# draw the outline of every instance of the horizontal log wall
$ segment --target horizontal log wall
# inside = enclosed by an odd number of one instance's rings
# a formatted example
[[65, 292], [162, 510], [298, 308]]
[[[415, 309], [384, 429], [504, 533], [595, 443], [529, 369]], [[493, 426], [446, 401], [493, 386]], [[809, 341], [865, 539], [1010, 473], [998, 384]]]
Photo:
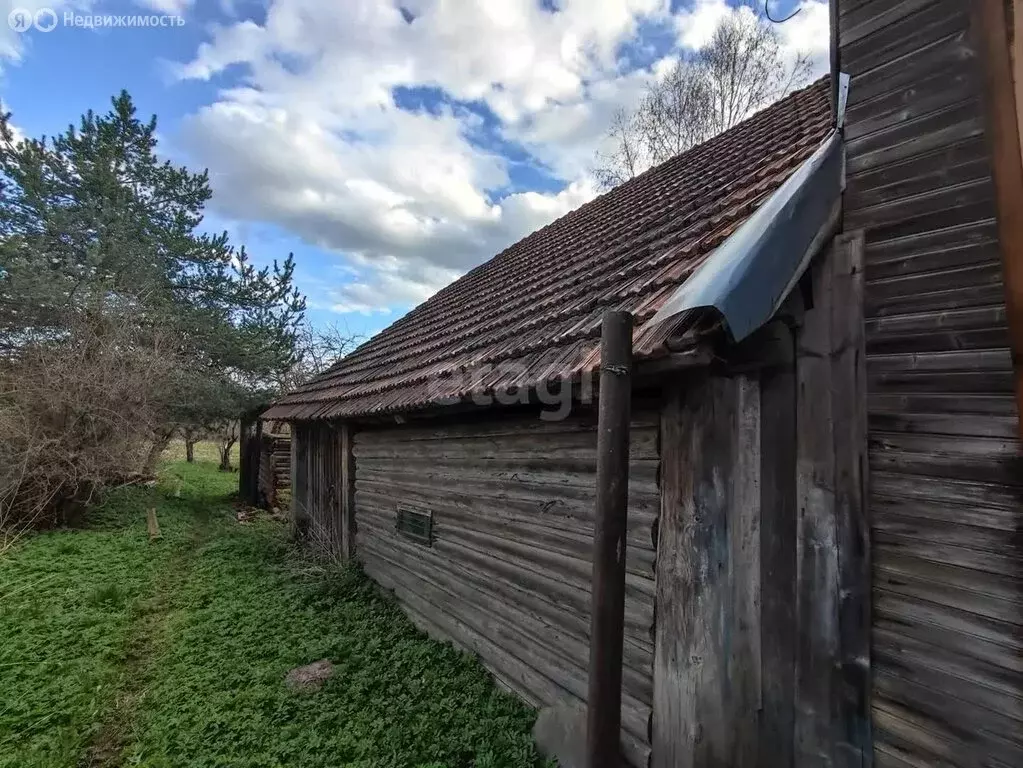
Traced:
[[[535, 706], [586, 700], [592, 535], [595, 500], [596, 417], [579, 416], [549, 424], [533, 416], [431, 428], [400, 427], [361, 431], [354, 436], [356, 551], [368, 574], [394, 592], [411, 617], [426, 631], [477, 653], [501, 684]], [[652, 688], [654, 531], [659, 510], [657, 415], [635, 408], [631, 440], [623, 696], [623, 742], [628, 758], [637, 765], [647, 764]], [[433, 546], [420, 545], [396, 532], [396, 508], [402, 503], [433, 511]]]
[[291, 458], [290, 435], [265, 434], [261, 436], [259, 448], [259, 485], [258, 500], [265, 508], [274, 509], [281, 501], [282, 493], [286, 497], [290, 487], [291, 468], [290, 464]]
[[845, 229], [866, 231], [866, 334], [870, 456], [870, 510], [873, 540], [873, 708], [876, 763], [881, 766], [1023, 766], [1023, 607], [1020, 533], [1023, 528], [1023, 466], [1016, 434], [1017, 417], [986, 122], [978, 35], [970, 16], [974, 3], [961, 0], [839, 0], [840, 66], [852, 76], [847, 117], [848, 185], [845, 200]]

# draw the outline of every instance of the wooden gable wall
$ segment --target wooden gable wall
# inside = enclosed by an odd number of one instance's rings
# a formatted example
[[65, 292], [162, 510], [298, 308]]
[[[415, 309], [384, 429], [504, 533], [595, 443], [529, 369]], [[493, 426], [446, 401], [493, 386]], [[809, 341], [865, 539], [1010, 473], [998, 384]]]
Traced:
[[987, 129], [981, 47], [972, 0], [839, 0], [840, 68], [852, 76], [847, 117], [848, 176], [844, 228], [865, 232], [865, 299], [873, 581], [872, 670], [875, 761], [878, 766], [1023, 766], [1023, 559], [1019, 545], [1023, 523], [1023, 483], [999, 233]]

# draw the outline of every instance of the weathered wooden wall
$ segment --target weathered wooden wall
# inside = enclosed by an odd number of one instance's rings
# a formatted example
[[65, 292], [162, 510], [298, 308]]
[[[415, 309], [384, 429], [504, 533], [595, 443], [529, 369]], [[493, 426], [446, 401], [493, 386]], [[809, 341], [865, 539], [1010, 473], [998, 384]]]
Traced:
[[975, 4], [961, 0], [838, 0], [841, 68], [852, 76], [847, 117], [848, 185], [845, 200], [845, 229], [863, 229], [866, 237], [866, 328], [871, 487], [869, 502], [873, 540], [873, 707], [876, 763], [883, 766], [1023, 766], [1023, 558], [1021, 554], [1023, 464], [1016, 435], [1017, 415], [985, 115], [978, 35], [970, 16]]
[[291, 506], [293, 523], [298, 533], [323, 552], [332, 556], [341, 556], [344, 539], [342, 531], [343, 462], [342, 427], [332, 422], [319, 421], [315, 422], [297, 422], [292, 425], [291, 438]]
[[270, 434], [264, 432], [261, 436], [259, 446], [259, 464], [258, 489], [256, 501], [267, 509], [273, 509], [288, 498], [290, 504], [291, 459], [290, 435]]
[[[394, 591], [411, 617], [426, 631], [477, 653], [498, 682], [534, 705], [586, 701], [592, 538], [596, 457], [595, 415], [576, 415], [563, 422], [545, 422], [531, 415], [432, 427], [396, 427], [360, 431], [355, 435], [357, 556], [371, 577]], [[632, 431], [623, 687], [623, 741], [628, 757], [637, 765], [646, 765], [652, 694], [654, 528], [659, 509], [657, 416], [636, 404]], [[404, 502], [434, 513], [434, 543], [426, 547], [396, 533], [396, 506]]]
[[662, 503], [658, 542], [652, 759], [655, 768], [861, 766], [870, 759], [870, 733], [866, 697], [868, 685], [869, 551], [863, 500], [866, 444], [863, 383], [862, 242], [856, 238], [843, 238], [812, 264], [808, 289], [813, 305], [762, 330], [753, 347], [771, 352], [758, 369], [739, 374], [720, 369], [687, 376], [666, 387], [661, 429]]

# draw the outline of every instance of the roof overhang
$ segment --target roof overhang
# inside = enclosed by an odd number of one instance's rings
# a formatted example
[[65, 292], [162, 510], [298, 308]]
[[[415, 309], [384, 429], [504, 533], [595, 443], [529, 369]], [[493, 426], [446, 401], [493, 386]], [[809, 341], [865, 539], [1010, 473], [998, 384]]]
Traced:
[[811, 259], [837, 230], [845, 172], [845, 149], [840, 130], [835, 129], [821, 145], [760, 207], [756, 212], [713, 252], [685, 283], [671, 296], [646, 326], [651, 327], [690, 310], [713, 309], [720, 314], [733, 341], [741, 341], [766, 323], [775, 313], [799, 279]]

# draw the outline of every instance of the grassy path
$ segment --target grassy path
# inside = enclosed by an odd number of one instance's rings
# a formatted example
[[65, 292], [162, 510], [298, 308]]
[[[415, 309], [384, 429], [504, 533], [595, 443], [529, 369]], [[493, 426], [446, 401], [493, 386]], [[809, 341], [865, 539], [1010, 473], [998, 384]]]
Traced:
[[[156, 768], [327, 766], [538, 766], [529, 734], [533, 713], [498, 691], [473, 659], [422, 637], [389, 600], [356, 573], [338, 573], [302, 559], [287, 541], [282, 524], [266, 519], [239, 525], [227, 498], [236, 477], [217, 473], [212, 464], [167, 464], [159, 488], [122, 490], [108, 502], [87, 530], [33, 536], [0, 563], [0, 768], [74, 768], [138, 765]], [[292, 693], [282, 683], [287, 670], [325, 657], [335, 663], [335, 675], [316, 693]], [[145, 508], [157, 506], [163, 538], [151, 544], [145, 532]]]
[[[174, 608], [174, 598], [186, 583], [196, 555], [205, 544], [210, 532], [210, 510], [206, 508], [206, 494], [186, 494], [185, 498], [191, 500], [192, 514], [184, 516], [191, 524], [180, 540], [153, 580], [151, 594], [140, 602], [138, 614], [128, 632], [126, 651], [120, 668], [115, 698], [103, 719], [102, 725], [80, 763], [80, 768], [112, 768], [123, 765], [126, 752], [138, 735], [131, 734], [136, 722], [140, 699], [145, 696], [147, 682], [155, 676], [154, 664], [168, 644], [168, 621]], [[170, 470], [164, 480], [177, 494], [188, 481]]]

